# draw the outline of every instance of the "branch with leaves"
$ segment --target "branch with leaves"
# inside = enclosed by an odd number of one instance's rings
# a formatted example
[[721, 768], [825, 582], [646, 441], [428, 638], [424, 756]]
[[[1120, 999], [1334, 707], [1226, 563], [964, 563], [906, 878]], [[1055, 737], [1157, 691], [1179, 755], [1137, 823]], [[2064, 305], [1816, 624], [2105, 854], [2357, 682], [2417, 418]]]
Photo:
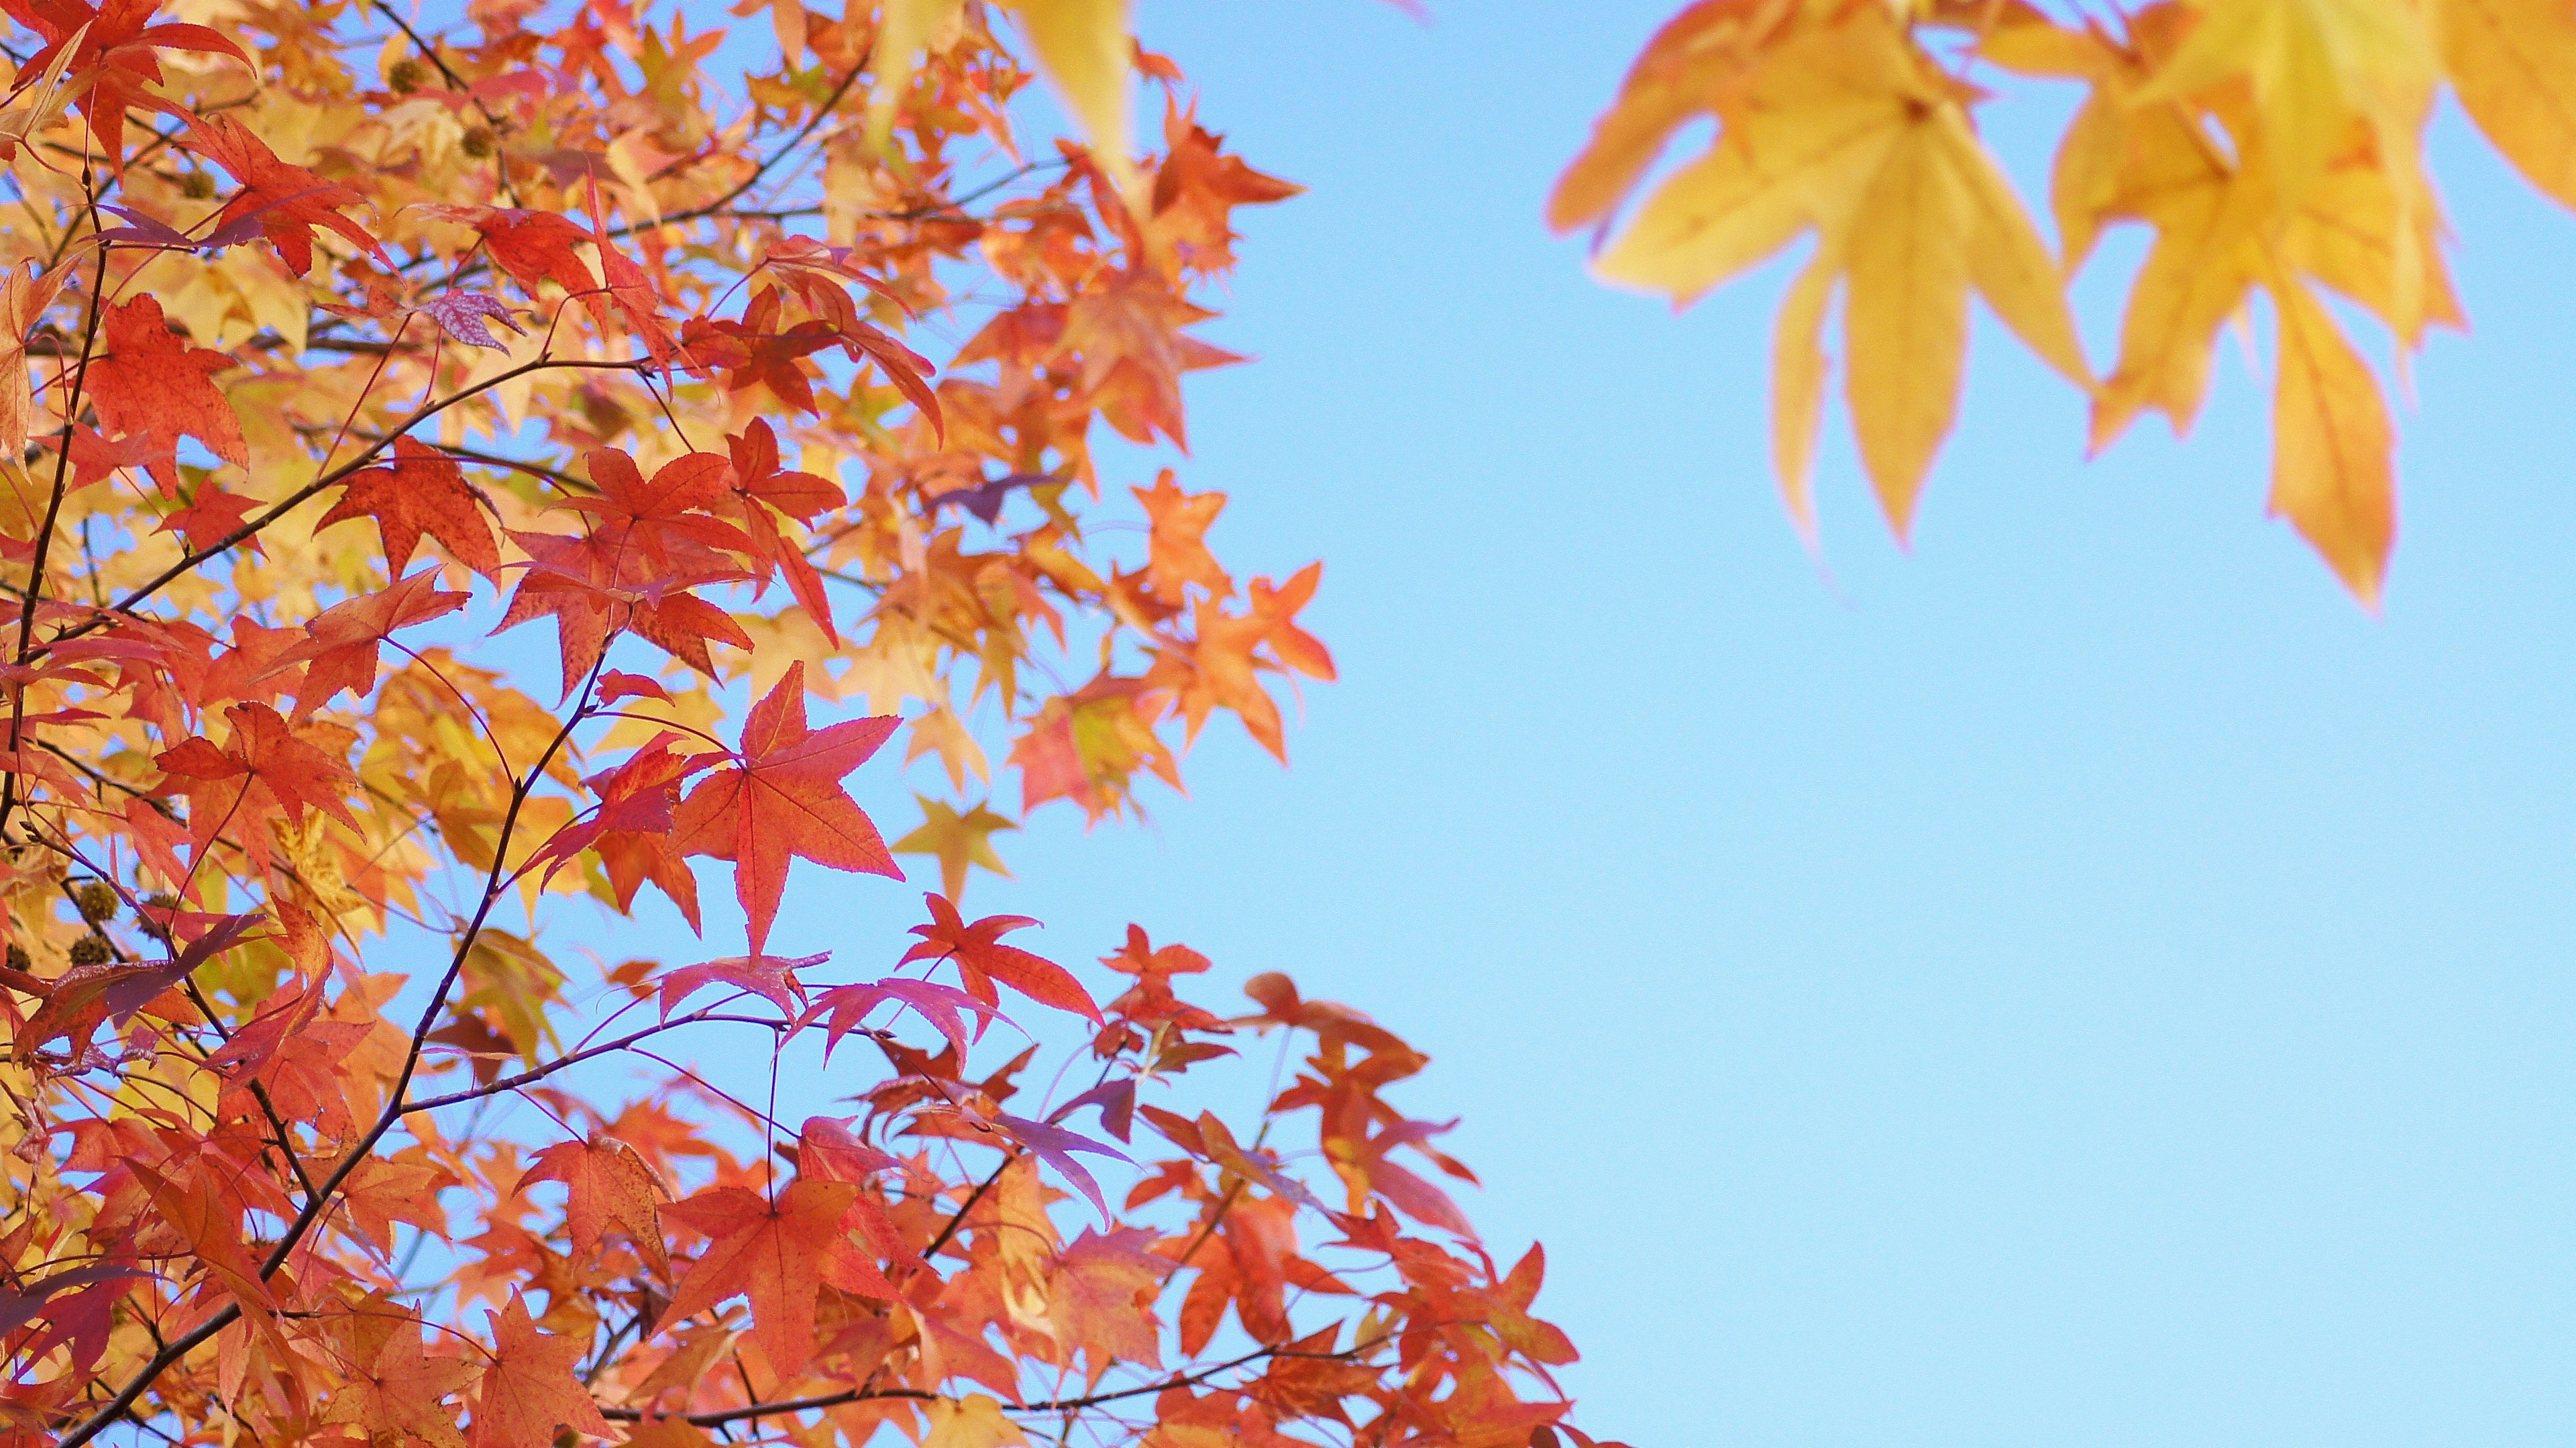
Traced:
[[[774, 64], [720, 75], [690, 12], [477, 4], [448, 32], [386, 7], [268, 12], [177, 0], [160, 10], [18, 5], [0, 142], [16, 202], [0, 219], [0, 621], [15, 629], [0, 772], [0, 1179], [0, 1437], [8, 1444], [358, 1442], [452, 1448], [909, 1440], [992, 1448], [1038, 1427], [1117, 1441], [1586, 1442], [1550, 1372], [1573, 1348], [1531, 1312], [1543, 1257], [1496, 1263], [1440, 1180], [1473, 1178], [1384, 1093], [1426, 1061], [1368, 1018], [1262, 976], [1235, 1017], [1182, 999], [1206, 958], [1135, 931], [1090, 977], [1007, 941], [1025, 919], [961, 909], [972, 871], [1006, 875], [995, 837], [1057, 800], [1094, 822], [1132, 814], [1219, 714], [1284, 758], [1283, 681], [1333, 677], [1331, 655], [1297, 624], [1320, 569], [1239, 580], [1210, 546], [1224, 496], [1181, 486], [1185, 377], [1238, 360], [1195, 335], [1235, 258], [1234, 209], [1293, 196], [1203, 128], [1179, 72], [1087, 6], [898, 1], [834, 16], [778, 5]], [[575, 903], [718, 939], [682, 962], [587, 963]], [[863, 881], [831, 951], [802, 954], [792, 886], [822, 868]], [[1295, 1082], [1244, 1099], [1215, 1074], [1247, 1035], [1305, 1044]], [[1023, 135], [1019, 99], [1043, 74], [1069, 98], [1083, 135]], [[1123, 94], [1136, 73], [1166, 98], [1160, 149], [1137, 155]], [[1131, 478], [1094, 456], [1102, 428], [1171, 456]], [[824, 1080], [846, 1115], [779, 1104], [789, 1074]], [[501, 637], [532, 623], [553, 637], [537, 678]], [[941, 890], [902, 892], [898, 854], [935, 860]], [[730, 868], [730, 902], [701, 896], [706, 862]]]

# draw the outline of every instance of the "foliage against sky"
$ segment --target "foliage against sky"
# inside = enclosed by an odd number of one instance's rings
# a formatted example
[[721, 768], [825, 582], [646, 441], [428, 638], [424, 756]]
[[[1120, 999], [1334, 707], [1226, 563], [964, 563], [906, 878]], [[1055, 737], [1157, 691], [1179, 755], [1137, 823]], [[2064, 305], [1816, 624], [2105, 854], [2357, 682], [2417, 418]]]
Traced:
[[[1370, 1019], [1261, 975], [1235, 1018], [1184, 998], [1208, 959], [1136, 928], [1102, 962], [1128, 983], [1108, 1002], [958, 903], [1017, 814], [1058, 802], [1094, 821], [1127, 814], [1218, 713], [1282, 756], [1286, 681], [1332, 678], [1330, 654], [1296, 623], [1321, 568], [1240, 577], [1209, 549], [1224, 497], [1187, 485], [1182, 378], [1239, 360], [1193, 334], [1235, 253], [1231, 211], [1295, 193], [1224, 149], [1172, 61], [1135, 51], [1113, 2], [744, 7], [778, 45], [769, 69], [723, 74], [704, 8], [477, 0], [446, 30], [383, 4], [4, 0], [14, 81], [0, 119], [11, 364], [0, 376], [0, 547], [9, 713], [0, 789], [6, 1183], [0, 1429], [12, 1443], [698, 1444], [908, 1438], [944, 1448], [1025, 1443], [1584, 1443], [1547, 1371], [1574, 1349], [1531, 1311], [1544, 1258], [1492, 1258], [1437, 1178], [1473, 1178], [1385, 1094], [1426, 1058]], [[711, 959], [590, 963], [558, 944], [567, 906], [627, 911], [649, 890], [702, 931]], [[690, 1053], [813, 1054], [853, 1109], [792, 1122], [689, 1071]], [[855, 943], [781, 939], [779, 901], [820, 867], [858, 875]], [[1191, 1094], [1191, 1068], [1278, 1050], [1267, 1107], [1230, 1121]], [[889, 794], [896, 759], [932, 759], [947, 788], [889, 841], [858, 799]], [[1091, 140], [1019, 133], [1014, 103], [1045, 71]], [[1103, 428], [1175, 464], [1140, 480], [1094, 463]], [[898, 853], [939, 877], [910, 935]], [[1042, 1064], [1018, 1020], [1080, 1033]], [[1131, 73], [1149, 82], [1150, 143], [1127, 118]], [[731, 898], [702, 887], [697, 860], [731, 864]], [[1124, 1160], [1139, 1184], [1115, 1196], [1093, 1171]]]
[[[2376, 603], [2396, 534], [2395, 434], [2385, 385], [2352, 339], [2352, 320], [2375, 322], [2403, 366], [2433, 328], [2466, 326], [2445, 263], [2443, 210], [2425, 155], [2425, 126], [2446, 89], [2534, 186], [2576, 206], [2576, 12], [2551, 0], [2213, 0], [2047, 5], [2009, 0], [1699, 0], [1655, 35], [1550, 200], [1549, 221], [1560, 229], [1607, 228], [1599, 274], [1686, 303], [1811, 234], [1816, 243], [1778, 311], [1772, 358], [1774, 458], [1793, 515], [1812, 534], [1809, 477], [1829, 366], [1822, 339], [1829, 309], [1840, 298], [1843, 387], [1861, 459], [1888, 518], [1901, 535], [1956, 410], [1972, 293], [2089, 400], [2091, 448], [2106, 448], [2149, 411], [2186, 431], [2202, 406], [2222, 331], [2269, 302], [2273, 443], [2271, 510], [2289, 520], [2361, 600]], [[1979, 109], [2039, 81], [2081, 86], [2084, 97], [2059, 138], [2046, 190], [2059, 241], [2052, 251], [1976, 128]], [[2077, 336], [2065, 295], [2106, 230], [2145, 225], [2154, 241], [2130, 284], [2114, 363], [2098, 374]], [[1714, 116], [1716, 138], [1619, 219], [1621, 207], [1684, 125]]]

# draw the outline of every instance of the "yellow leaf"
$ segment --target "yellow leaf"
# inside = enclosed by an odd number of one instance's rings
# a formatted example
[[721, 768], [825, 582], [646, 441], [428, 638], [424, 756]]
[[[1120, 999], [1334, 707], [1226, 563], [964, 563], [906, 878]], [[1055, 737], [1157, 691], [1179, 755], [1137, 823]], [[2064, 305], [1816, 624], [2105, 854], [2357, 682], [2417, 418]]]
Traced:
[[940, 29], [954, 20], [961, 10], [963, 0], [885, 0], [870, 63], [877, 74], [868, 112], [868, 134], [873, 144], [882, 146], [891, 131], [896, 106], [923, 53]]
[[986, 1394], [973, 1394], [963, 1400], [940, 1399], [928, 1405], [929, 1433], [921, 1448], [1007, 1448], [1011, 1445], [1027, 1445], [1027, 1438], [1017, 1426], [1003, 1416], [999, 1402]]
[[1901, 114], [1893, 106], [1849, 117], [1849, 125], [1816, 134], [1789, 136], [1756, 158], [1750, 146], [1722, 140], [1710, 153], [1676, 173], [1646, 202], [1633, 221], [1595, 263], [1603, 280], [1656, 291], [1684, 304], [1779, 251], [1807, 227], [1826, 223], [1819, 211], [1847, 212], [1836, 200], [1859, 195], [1901, 128]]
[[2489, 139], [2533, 184], [2563, 204], [2576, 208], [2576, 9], [2555, 0], [2441, 0], [2437, 18], [2442, 59], [2463, 106]]
[[2283, 252], [2293, 268], [2311, 275], [2371, 311], [2409, 348], [2417, 345], [2427, 324], [2459, 327], [2465, 323], [2439, 250], [2440, 216], [2429, 208], [2406, 209], [2384, 174], [2369, 166], [2337, 166], [2308, 195], [2284, 233]]
[[1688, 7], [1653, 37], [1623, 82], [1618, 98], [1596, 125], [1592, 139], [1562, 175], [1548, 202], [1547, 223], [1561, 232], [1606, 218], [1681, 125], [1698, 113], [1723, 111], [1751, 78], [1764, 49], [1798, 8], [1794, 0], [1714, 0]]
[[1957, 175], [1971, 221], [1967, 245], [1971, 279], [1996, 313], [2035, 353], [2069, 380], [2088, 389], [2093, 385], [2064, 295], [2064, 278], [2009, 184], [1956, 108], [1936, 112], [1932, 128], [1951, 168]]
[[1946, 163], [1937, 125], [1916, 125], [1898, 143], [1855, 217], [1846, 249], [1850, 279], [1845, 311], [1847, 397], [1861, 454], [1889, 521], [1901, 537], [1906, 535], [1923, 478], [1954, 417], [1967, 339], [1968, 201], [1953, 168]]
[[894, 853], [935, 856], [941, 864], [943, 891], [952, 901], [962, 898], [970, 866], [979, 866], [1006, 879], [1012, 875], [990, 842], [993, 833], [1018, 830], [1018, 825], [980, 802], [963, 814], [947, 802], [916, 794], [916, 798], [925, 815], [924, 823], [897, 840], [892, 847]]
[[1802, 272], [1785, 297], [1775, 323], [1775, 357], [1773, 373], [1773, 441], [1775, 465], [1788, 507], [1812, 545], [1816, 531], [1810, 483], [1815, 437], [1821, 420], [1821, 406], [1827, 361], [1818, 339], [1839, 266], [1821, 254]]
[[1096, 159], [1133, 205], [1143, 199], [1141, 173], [1135, 168], [1128, 87], [1134, 49], [1129, 29], [1129, 0], [1017, 0], [1013, 5], [1043, 73], [1057, 88], [1080, 125]]
[[2279, 361], [2274, 408], [2274, 461], [2270, 511], [2288, 517], [2364, 603], [2375, 607], [2395, 529], [2394, 434], [2376, 378], [2305, 284], [2293, 280], [2273, 289], [2280, 324]]
[[2181, 48], [2135, 98], [2141, 105], [2201, 95], [2235, 79], [2249, 83], [2260, 125], [2256, 138], [2283, 193], [2295, 197], [2347, 145], [2355, 121], [2368, 121], [2385, 145], [2413, 136], [2429, 106], [2433, 81], [2431, 38], [2418, 7], [2407, 0], [2210, 0]]
[[2138, 215], [2153, 222], [2158, 236], [2136, 279], [2124, 317], [2119, 364], [2095, 400], [2090, 445], [2096, 452], [2114, 440], [2143, 409], [2161, 410], [2177, 433], [2187, 431], [2205, 394], [2210, 355], [2219, 328], [2243, 304], [2253, 279], [2253, 245], [2271, 202], [2267, 191], [2256, 181], [2230, 171], [2201, 147], [2188, 126], [2176, 124], [2141, 133], [2142, 162], [2130, 184]]

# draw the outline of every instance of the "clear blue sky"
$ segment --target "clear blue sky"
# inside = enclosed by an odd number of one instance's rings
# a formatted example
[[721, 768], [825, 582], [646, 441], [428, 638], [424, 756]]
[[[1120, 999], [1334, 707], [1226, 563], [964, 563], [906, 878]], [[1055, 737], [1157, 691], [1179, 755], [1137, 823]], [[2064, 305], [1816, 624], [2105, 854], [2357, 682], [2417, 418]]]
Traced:
[[[1981, 321], [1966, 407], [1905, 557], [1886, 537], [1839, 437], [1822, 469], [1829, 579], [1798, 545], [1766, 476], [1764, 360], [1777, 271], [1675, 319], [1655, 303], [1598, 289], [1537, 220], [1543, 191], [1670, 0], [1457, 0], [1426, 28], [1363, 0], [1217, 5], [1145, 0], [1143, 32], [1204, 85], [1203, 119], [1311, 196], [1255, 215], [1223, 341], [1263, 360], [1195, 383], [1188, 485], [1235, 495], [1217, 536], [1241, 573], [1329, 560], [1315, 621], [1346, 681], [1314, 690], [1285, 774], [1228, 726], [1212, 731], [1153, 828], [1082, 832], [1068, 808], [1014, 843], [1021, 884], [978, 881], [973, 903], [1046, 918], [1045, 950], [1087, 961], [1133, 919], [1209, 952], [1229, 979], [1278, 968], [1399, 1028], [1438, 1058], [1412, 1106], [1467, 1118], [1454, 1141], [1489, 1183], [1470, 1206], [1501, 1251], [1543, 1238], [1552, 1266], [1543, 1304], [1588, 1354], [1568, 1377], [1591, 1431], [1645, 1445], [2336, 1445], [2563, 1442], [2576, 1414], [2576, 987], [2570, 984], [2576, 629], [2574, 222], [2541, 204], [2447, 116], [2436, 129], [2474, 336], [2434, 344], [2405, 415], [2403, 538], [2383, 619], [2365, 616], [2283, 526], [2265, 521], [2263, 393], [2232, 350], [2199, 433], [2177, 446], [2150, 427], [2086, 466], [2078, 401]], [[777, 938], [801, 950], [847, 926], [853, 890], [802, 866]], [[891, 773], [858, 781], [890, 820], [909, 813]], [[2089, 342], [2107, 357], [2111, 319], [2090, 287]], [[2045, 150], [2019, 132], [2004, 141], [2025, 179]]]

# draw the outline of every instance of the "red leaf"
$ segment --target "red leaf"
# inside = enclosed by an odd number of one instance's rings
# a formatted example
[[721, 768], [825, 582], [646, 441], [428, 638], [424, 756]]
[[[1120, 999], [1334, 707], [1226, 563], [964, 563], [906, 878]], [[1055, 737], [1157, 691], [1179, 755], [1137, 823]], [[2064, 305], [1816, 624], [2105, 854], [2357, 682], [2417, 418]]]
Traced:
[[168, 327], [159, 301], [148, 292], [106, 309], [103, 330], [107, 351], [92, 362], [86, 387], [104, 429], [122, 441], [142, 439], [148, 450], [144, 461], [165, 492], [175, 493], [180, 480], [175, 453], [179, 438], [192, 435], [225, 461], [247, 467], [248, 448], [232, 405], [208, 377], [235, 365], [224, 353], [190, 346]]
[[1028, 917], [996, 915], [966, 925], [952, 901], [936, 893], [924, 896], [933, 915], [932, 923], [911, 928], [924, 942], [908, 950], [902, 962], [946, 958], [955, 960], [969, 992], [989, 1005], [999, 1000], [992, 986], [995, 979], [1041, 1004], [1079, 1014], [1099, 1024], [1104, 1018], [1081, 984], [1064, 968], [1033, 953], [998, 943], [1001, 935], [1038, 924]]
[[366, 516], [376, 519], [390, 572], [399, 574], [411, 559], [424, 532], [438, 539], [457, 559], [488, 578], [497, 576], [500, 560], [492, 532], [481, 510], [481, 499], [453, 457], [439, 449], [406, 436], [394, 442], [394, 464], [352, 475], [340, 500], [318, 523], [317, 528]]
[[850, 720], [813, 730], [806, 725], [804, 669], [800, 659], [749, 712], [738, 752], [693, 790], [678, 810], [674, 833], [679, 850], [736, 862], [736, 894], [746, 913], [752, 952], [761, 953], [783, 892], [791, 858], [802, 857], [835, 869], [903, 878], [874, 825], [841, 788], [840, 781], [873, 754], [901, 722], [892, 716]]
[[393, 264], [373, 235], [337, 209], [365, 203], [363, 197], [353, 189], [324, 181], [308, 169], [283, 162], [254, 133], [227, 114], [191, 117], [189, 148], [221, 165], [243, 187], [217, 215], [218, 230], [226, 223], [255, 214], [259, 228], [296, 276], [306, 275], [313, 265], [312, 228], [317, 225], [329, 228], [389, 265]]
[[676, 1323], [738, 1293], [749, 1297], [754, 1335], [768, 1355], [772, 1371], [791, 1378], [812, 1358], [815, 1296], [827, 1273], [842, 1278], [835, 1285], [889, 1299], [896, 1294], [876, 1267], [847, 1250], [845, 1219], [859, 1191], [855, 1184], [799, 1178], [771, 1201], [745, 1187], [715, 1187], [666, 1208], [665, 1212], [714, 1239], [675, 1290], [661, 1320]]
[[297, 663], [309, 663], [296, 692], [300, 717], [344, 688], [361, 698], [373, 687], [378, 668], [380, 645], [395, 632], [465, 607], [469, 595], [436, 589], [436, 570], [422, 570], [378, 592], [342, 602], [320, 613], [307, 628], [308, 641], [281, 654], [272, 669], [282, 669]]
[[505, 1309], [490, 1318], [495, 1342], [493, 1359], [484, 1371], [473, 1414], [473, 1448], [550, 1448], [559, 1426], [605, 1438], [611, 1431], [589, 1393], [573, 1372], [591, 1350], [590, 1338], [538, 1332], [522, 1298], [514, 1291]]

